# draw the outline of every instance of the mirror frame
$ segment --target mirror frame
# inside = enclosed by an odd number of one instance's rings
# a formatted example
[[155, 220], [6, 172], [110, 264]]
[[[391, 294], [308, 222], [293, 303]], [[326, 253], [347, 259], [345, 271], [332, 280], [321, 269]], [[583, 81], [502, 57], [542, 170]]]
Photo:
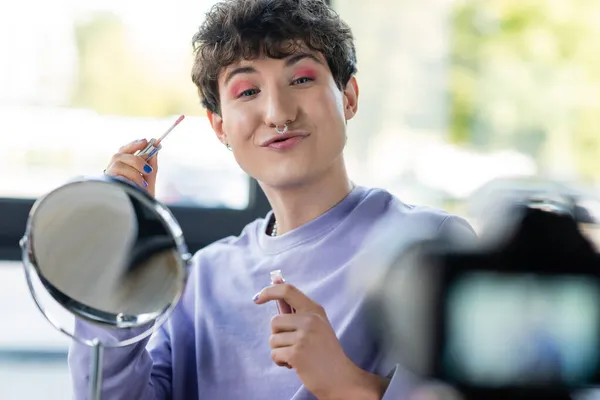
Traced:
[[[40, 281], [50, 296], [63, 308], [76, 317], [88, 322], [106, 327], [121, 329], [142, 327], [148, 325], [160, 325], [165, 321], [181, 299], [186, 285], [192, 258], [186, 246], [181, 228], [167, 207], [131, 182], [121, 178], [105, 175], [98, 177], [81, 177], [73, 180], [53, 190], [36, 201], [30, 211], [24, 235], [20, 241], [20, 246], [22, 250], [22, 259], [28, 287], [36, 305], [45, 317], [55, 328], [81, 343], [89, 345], [94, 343], [76, 337], [74, 333], [67, 330], [63, 327], [49, 315], [33, 285], [34, 276]], [[43, 277], [33, 250], [34, 217], [37, 209], [43, 204], [49, 196], [65, 187], [87, 182], [95, 182], [108, 185], [120, 185], [124, 191], [133, 196], [150, 210], [154, 211], [163, 223], [166, 230], [171, 235], [175, 242], [180, 280], [177, 292], [173, 300], [161, 310], [151, 313], [137, 315], [115, 314], [93, 308], [74, 300], [59, 290]], [[110, 347], [119, 347], [128, 345], [138, 341], [152, 333], [153, 329], [147, 329], [144, 333], [123, 342], [103, 345]]]

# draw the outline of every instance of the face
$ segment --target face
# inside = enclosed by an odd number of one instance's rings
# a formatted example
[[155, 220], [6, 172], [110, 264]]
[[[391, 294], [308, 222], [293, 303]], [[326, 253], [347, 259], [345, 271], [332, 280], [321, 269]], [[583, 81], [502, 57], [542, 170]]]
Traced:
[[[211, 124], [221, 142], [231, 147], [237, 162], [246, 173], [264, 184], [274, 187], [301, 185], [326, 173], [338, 163], [343, 163], [342, 153], [346, 142], [346, 122], [354, 116], [357, 110], [358, 89], [355, 79], [351, 79], [344, 90], [338, 89], [325, 59], [321, 54], [306, 51], [296, 53], [284, 59], [261, 58], [241, 61], [222, 70], [219, 76], [219, 88], [221, 108], [221, 115], [209, 113]], [[288, 132], [282, 135], [277, 133], [275, 127], [283, 128], [287, 122]]]

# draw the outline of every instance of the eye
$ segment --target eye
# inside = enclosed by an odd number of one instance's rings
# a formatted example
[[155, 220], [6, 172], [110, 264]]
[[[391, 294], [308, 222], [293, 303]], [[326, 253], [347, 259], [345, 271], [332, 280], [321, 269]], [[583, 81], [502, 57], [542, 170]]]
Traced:
[[248, 97], [253, 96], [259, 93], [258, 89], [247, 89], [249, 90], [242, 91], [237, 97], [239, 98], [244, 97]]
[[315, 79], [308, 77], [304, 77], [294, 80], [292, 84], [294, 85], [306, 83], [313, 81]]

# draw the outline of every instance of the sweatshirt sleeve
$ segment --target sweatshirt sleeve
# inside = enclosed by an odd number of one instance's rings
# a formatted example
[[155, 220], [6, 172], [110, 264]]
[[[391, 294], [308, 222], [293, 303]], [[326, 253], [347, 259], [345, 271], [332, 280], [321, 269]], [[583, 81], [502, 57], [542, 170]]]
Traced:
[[[165, 400], [171, 398], [171, 354], [170, 339], [167, 331], [161, 326], [151, 337], [129, 346], [117, 348], [104, 348], [102, 364], [102, 398], [117, 400], [135, 399], [144, 400]], [[74, 388], [74, 398], [78, 400], [89, 399], [92, 348], [72, 341], [69, 351], [68, 360], [69, 368]], [[131, 338], [145, 331], [149, 327], [118, 331], [95, 326], [82, 321], [75, 321], [75, 332], [78, 337], [113, 341]], [[152, 343], [146, 348], [150, 339]]]

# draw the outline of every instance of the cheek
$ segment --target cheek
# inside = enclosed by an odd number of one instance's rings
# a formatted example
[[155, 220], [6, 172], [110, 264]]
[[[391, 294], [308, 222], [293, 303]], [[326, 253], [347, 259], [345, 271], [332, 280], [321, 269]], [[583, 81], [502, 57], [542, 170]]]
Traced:
[[320, 107], [315, 107], [315, 111], [320, 113], [320, 118], [326, 127], [328, 132], [339, 134], [337, 136], [345, 137], [346, 133], [345, 130], [346, 122], [344, 110], [345, 110], [345, 103], [343, 94], [336, 88], [328, 92], [327, 95], [322, 97], [320, 102], [315, 102], [315, 105], [320, 105]]
[[326, 86], [314, 92], [303, 101], [303, 108], [307, 111], [306, 115], [322, 124], [330, 125], [330, 123], [337, 122], [340, 118], [344, 119], [344, 101], [342, 93], [335, 87]]
[[253, 113], [245, 112], [236, 108], [236, 110], [229, 110], [223, 113], [223, 130], [227, 135], [228, 139], [232, 144], [241, 142], [251, 137], [256, 128], [256, 118], [253, 118]]
[[328, 111], [331, 116], [335, 116], [335, 123], [342, 121], [345, 125], [345, 107], [346, 103], [344, 94], [337, 86], [334, 82], [330, 82], [329, 89], [327, 94], [329, 107]]

